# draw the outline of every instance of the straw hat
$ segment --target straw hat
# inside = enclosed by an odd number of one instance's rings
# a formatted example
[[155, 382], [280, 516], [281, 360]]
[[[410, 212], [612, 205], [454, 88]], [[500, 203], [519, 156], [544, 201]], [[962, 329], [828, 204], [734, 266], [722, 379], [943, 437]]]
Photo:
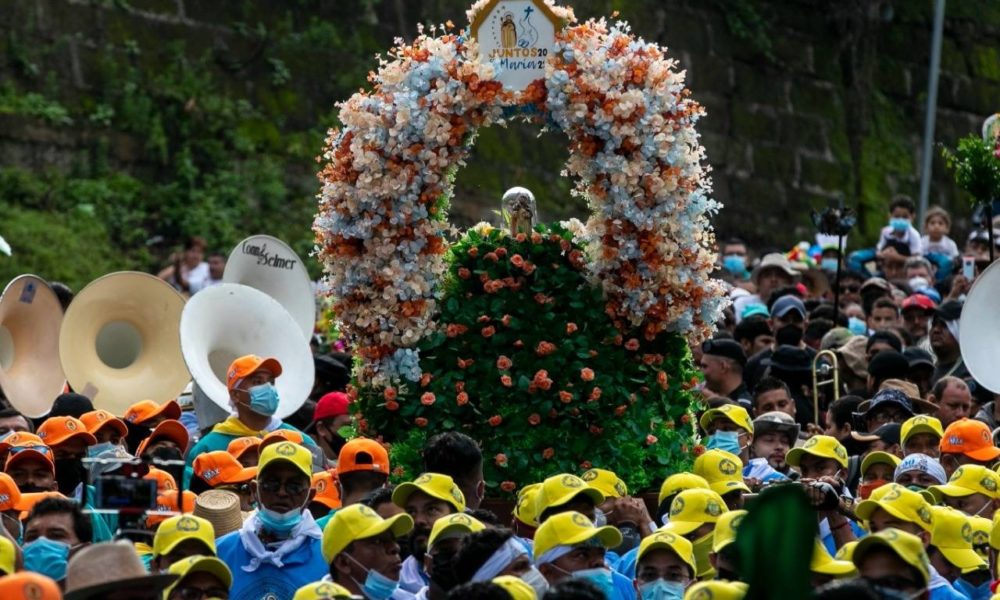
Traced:
[[131, 543], [122, 541], [95, 544], [85, 548], [72, 557], [67, 567], [65, 600], [86, 600], [99, 597], [113, 590], [126, 589], [129, 585], [160, 591], [176, 580], [177, 575], [165, 574], [151, 575], [146, 570]]
[[241, 528], [244, 518], [240, 508], [240, 499], [235, 493], [225, 490], [207, 490], [199, 495], [196, 500], [193, 512], [195, 516], [201, 517], [212, 523], [217, 539]]

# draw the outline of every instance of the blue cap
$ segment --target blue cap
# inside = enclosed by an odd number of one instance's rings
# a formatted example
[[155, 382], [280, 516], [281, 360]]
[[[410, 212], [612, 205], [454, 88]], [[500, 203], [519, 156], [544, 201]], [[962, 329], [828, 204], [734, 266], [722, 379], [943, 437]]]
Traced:
[[743, 309], [741, 317], [743, 319], [755, 315], [762, 315], [766, 317], [770, 316], [766, 305], [759, 303], [750, 303]]
[[920, 294], [929, 298], [940, 305], [941, 301], [941, 295], [936, 289], [932, 287], [927, 286], [925, 287], [921, 287], [914, 291], [915, 294]]
[[783, 318], [790, 310], [796, 310], [804, 320], [807, 313], [803, 302], [798, 297], [791, 295], [786, 295], [777, 299], [773, 305], [771, 311], [772, 317]]

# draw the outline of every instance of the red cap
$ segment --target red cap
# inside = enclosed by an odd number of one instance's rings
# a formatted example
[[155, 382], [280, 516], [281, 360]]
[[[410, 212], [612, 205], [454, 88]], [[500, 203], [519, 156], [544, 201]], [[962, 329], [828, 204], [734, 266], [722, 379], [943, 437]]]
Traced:
[[916, 308], [927, 311], [933, 311], [937, 306], [935, 302], [930, 298], [922, 294], [914, 294], [909, 296], [903, 301], [902, 310], [906, 310], [912, 308]]
[[334, 391], [323, 395], [318, 401], [314, 410], [313, 421], [317, 421], [348, 414], [348, 407], [350, 403], [349, 397], [343, 392]]

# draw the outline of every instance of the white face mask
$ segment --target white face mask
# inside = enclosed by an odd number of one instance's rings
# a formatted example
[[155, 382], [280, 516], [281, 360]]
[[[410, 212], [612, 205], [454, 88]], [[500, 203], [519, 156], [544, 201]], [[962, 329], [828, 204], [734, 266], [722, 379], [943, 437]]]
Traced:
[[533, 588], [538, 599], [542, 598], [548, 589], [549, 585], [544, 576], [534, 565], [531, 568], [520, 576], [520, 579]]

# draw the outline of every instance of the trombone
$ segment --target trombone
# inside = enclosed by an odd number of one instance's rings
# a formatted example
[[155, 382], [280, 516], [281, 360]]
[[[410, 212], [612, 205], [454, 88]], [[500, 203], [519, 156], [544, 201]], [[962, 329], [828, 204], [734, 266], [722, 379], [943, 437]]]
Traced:
[[[811, 366], [812, 378], [812, 390], [814, 414], [814, 422], [819, 426], [819, 397], [820, 387], [832, 384], [834, 392], [834, 401], [839, 400], [840, 390], [839, 367], [838, 357], [835, 352], [829, 349], [818, 352], [813, 361]], [[830, 362], [820, 362], [824, 357], [828, 358]], [[831, 376], [827, 379], [820, 380], [820, 377], [827, 377]]]

